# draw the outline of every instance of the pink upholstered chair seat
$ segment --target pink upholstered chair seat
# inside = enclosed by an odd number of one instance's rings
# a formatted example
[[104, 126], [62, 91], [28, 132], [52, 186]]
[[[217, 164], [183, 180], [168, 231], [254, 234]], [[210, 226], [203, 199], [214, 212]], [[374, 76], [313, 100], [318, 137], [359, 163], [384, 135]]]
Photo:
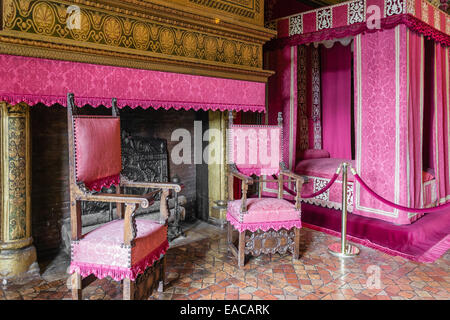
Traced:
[[143, 272], [147, 266], [151, 266], [153, 262], [160, 258], [160, 255], [165, 253], [169, 247], [167, 239], [167, 226], [155, 222], [150, 220], [140, 219], [136, 219], [137, 233], [134, 247], [128, 248], [123, 246], [124, 228], [124, 220], [117, 220], [107, 223], [100, 227], [84, 235], [81, 240], [72, 242], [72, 253], [71, 272], [74, 271], [80, 272], [83, 277], [93, 273], [99, 279], [110, 276], [117, 281], [121, 280], [128, 276], [133, 282], [138, 274]]
[[243, 216], [243, 220], [239, 222], [240, 210], [242, 200], [229, 201], [228, 205], [227, 214], [227, 219], [234, 227], [240, 231], [246, 230], [255, 231], [258, 229], [265, 231], [269, 230], [271, 228], [277, 230], [284, 228], [289, 229], [295, 226], [301, 228], [300, 211], [296, 210], [294, 204], [284, 199], [272, 198], [251, 198], [246, 200], [247, 206], [247, 211]]

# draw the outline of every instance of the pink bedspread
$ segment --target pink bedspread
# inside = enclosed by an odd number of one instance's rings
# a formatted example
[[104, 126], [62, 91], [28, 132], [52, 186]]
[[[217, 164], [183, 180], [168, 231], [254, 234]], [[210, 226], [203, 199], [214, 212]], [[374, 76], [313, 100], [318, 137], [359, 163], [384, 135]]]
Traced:
[[[321, 158], [317, 159], [312, 159], [302, 160], [296, 165], [295, 169], [295, 173], [308, 176], [313, 176], [323, 178], [331, 179], [334, 174], [339, 166], [342, 162], [346, 162], [350, 163], [354, 168], [355, 164], [354, 160], [349, 160], [333, 158]], [[354, 181], [353, 175], [349, 171], [348, 176], [348, 181]], [[338, 179], [341, 180], [342, 178], [342, 172]]]

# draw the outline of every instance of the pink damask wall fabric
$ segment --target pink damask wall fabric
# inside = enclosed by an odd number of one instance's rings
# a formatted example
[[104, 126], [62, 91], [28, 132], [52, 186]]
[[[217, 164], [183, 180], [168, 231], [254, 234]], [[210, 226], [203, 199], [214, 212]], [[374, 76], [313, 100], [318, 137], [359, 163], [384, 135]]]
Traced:
[[75, 101], [78, 106], [89, 104], [95, 107], [99, 105], [111, 107], [111, 98], [115, 97], [119, 107], [166, 108], [204, 110], [229, 110], [265, 112], [265, 83], [189, 75], [183, 74], [108, 66], [8, 55], [0, 55], [0, 76], [2, 83], [0, 90], [0, 100], [15, 104], [23, 101], [31, 105], [38, 103], [43, 103], [49, 106], [56, 103], [67, 105], [67, 93], [72, 92], [75, 96]]

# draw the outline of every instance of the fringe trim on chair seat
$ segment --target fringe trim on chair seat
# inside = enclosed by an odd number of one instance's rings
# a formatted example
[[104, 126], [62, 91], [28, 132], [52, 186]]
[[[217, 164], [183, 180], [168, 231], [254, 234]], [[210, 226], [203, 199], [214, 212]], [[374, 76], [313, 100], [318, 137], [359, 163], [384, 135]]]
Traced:
[[247, 230], [253, 232], [259, 230], [263, 231], [267, 231], [271, 229], [277, 231], [283, 228], [289, 230], [294, 227], [301, 228], [302, 224], [300, 219], [298, 220], [284, 221], [270, 222], [248, 223], [241, 223], [237, 221], [234, 217], [227, 213], [227, 221], [236, 229], [240, 232]]
[[69, 271], [71, 275], [75, 272], [79, 273], [84, 278], [92, 274], [98, 279], [102, 279], [108, 276], [116, 281], [120, 281], [128, 277], [132, 282], [136, 279], [138, 275], [144, 272], [146, 268], [153, 265], [153, 263], [159, 259], [161, 255], [164, 255], [169, 247], [168, 241], [166, 240], [157, 248], [140, 261], [132, 266], [131, 268], [127, 268], [115, 266], [111, 266], [79, 262], [71, 262]]

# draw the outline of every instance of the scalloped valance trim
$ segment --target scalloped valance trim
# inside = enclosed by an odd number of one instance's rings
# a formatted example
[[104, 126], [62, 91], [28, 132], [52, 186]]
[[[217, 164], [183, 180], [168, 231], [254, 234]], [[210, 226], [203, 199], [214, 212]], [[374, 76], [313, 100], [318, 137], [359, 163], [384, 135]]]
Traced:
[[[133, 109], [139, 108], [146, 109], [152, 108], [157, 110], [158, 109], [192, 110], [197, 111], [199, 110], [224, 111], [232, 110], [237, 111], [265, 112], [265, 106], [255, 105], [241, 105], [213, 103], [180, 102], [178, 101], [166, 101], [122, 99], [118, 99], [117, 102], [119, 108], [129, 107]], [[42, 104], [49, 107], [58, 104], [63, 106], [67, 106], [67, 97], [46, 95], [9, 94], [0, 93], [0, 101], [4, 101], [12, 105], [21, 103], [25, 103], [31, 106], [38, 104]], [[95, 108], [101, 106], [111, 108], [111, 98], [91, 97], [84, 97], [76, 96], [75, 101], [76, 105], [82, 107], [89, 105]]]
[[63, 106], [67, 106], [67, 94], [70, 92], [74, 94], [76, 105], [80, 107], [87, 105], [94, 107], [101, 105], [110, 108], [112, 98], [116, 98], [118, 107], [165, 109], [185, 110], [240, 111], [265, 112], [266, 104], [266, 83], [251, 81], [159, 71], [112, 66], [14, 55], [0, 54], [0, 76], [2, 83], [0, 90], [0, 100], [12, 104], [24, 102], [30, 105], [41, 103], [48, 106], [59, 104]]
[[356, 23], [352, 25], [339, 27], [331, 29], [327, 29], [320, 31], [303, 34], [298, 34], [287, 37], [275, 39], [269, 42], [265, 45], [265, 49], [271, 50], [288, 46], [293, 46], [318, 42], [326, 40], [339, 39], [351, 36], [355, 36], [361, 33], [371, 32], [377, 32], [383, 29], [391, 29], [400, 24], [403, 24], [413, 31], [422, 34], [429, 39], [431, 39], [445, 46], [450, 46], [450, 36], [439, 31], [424, 22], [409, 14], [404, 14], [385, 18], [380, 21], [381, 25], [381, 29], [369, 29], [366, 22]]

